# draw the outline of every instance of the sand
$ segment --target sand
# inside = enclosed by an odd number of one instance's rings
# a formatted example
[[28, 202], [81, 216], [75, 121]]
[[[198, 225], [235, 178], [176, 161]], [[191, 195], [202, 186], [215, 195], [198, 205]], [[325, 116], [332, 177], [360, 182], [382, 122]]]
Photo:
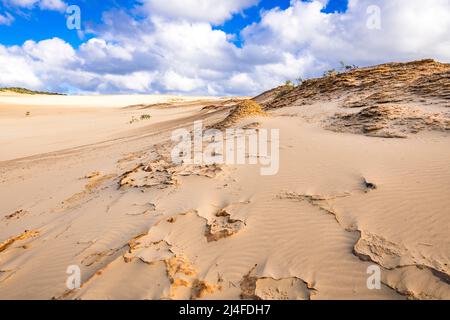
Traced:
[[[140, 96], [136, 95], [126, 96], [49, 96], [19, 95], [14, 93], [10, 95], [0, 96], [0, 125], [2, 132], [0, 139], [1, 148], [0, 153], [0, 161], [81, 146], [98, 142], [115, 139], [127, 135], [126, 131], [132, 131], [136, 129], [173, 119], [184, 114], [186, 109], [176, 109], [177, 105], [181, 104], [201, 105], [211, 103], [211, 98], [205, 97], [149, 96]], [[133, 121], [133, 119], [140, 120], [141, 115], [152, 115], [152, 121]], [[167, 103], [171, 103], [172, 108], [163, 108]], [[218, 98], [213, 100], [226, 101], [228, 98]], [[193, 109], [198, 111], [199, 107]]]
[[[258, 164], [208, 166], [176, 165], [170, 162], [170, 152], [174, 144], [170, 139], [173, 130], [181, 128], [192, 130], [194, 121], [201, 119], [211, 127], [227, 118], [239, 99], [208, 98], [171, 101], [164, 98], [124, 97], [108, 106], [109, 98], [97, 97], [102, 103], [91, 107], [89, 99], [67, 96], [57, 98], [59, 107], [36, 96], [15, 104], [0, 96], [1, 151], [0, 156], [0, 220], [0, 299], [7, 299], [409, 299], [450, 299], [449, 271], [450, 233], [450, 132], [433, 122], [425, 122], [430, 112], [444, 119], [448, 108], [440, 103], [425, 106], [416, 101], [395, 109], [395, 119], [381, 120], [389, 132], [401, 132], [404, 137], [370, 135], [357, 124], [364, 106], [351, 110], [342, 106], [349, 96], [334, 96], [305, 103], [304, 98], [281, 107], [268, 108], [264, 116], [255, 115], [237, 120], [232, 126], [280, 130], [280, 170], [275, 176], [262, 176]], [[74, 265], [81, 268], [81, 288], [70, 290], [66, 285], [68, 267]], [[405, 107], [418, 108], [413, 117], [423, 119], [422, 128], [412, 134], [408, 122], [398, 124], [399, 117], [411, 118]], [[381, 269], [381, 289], [369, 290], [367, 269], [375, 265]], [[138, 118], [143, 114], [152, 115], [150, 119], [129, 123], [132, 117]], [[350, 112], [355, 115], [345, 118], [337, 115]]]

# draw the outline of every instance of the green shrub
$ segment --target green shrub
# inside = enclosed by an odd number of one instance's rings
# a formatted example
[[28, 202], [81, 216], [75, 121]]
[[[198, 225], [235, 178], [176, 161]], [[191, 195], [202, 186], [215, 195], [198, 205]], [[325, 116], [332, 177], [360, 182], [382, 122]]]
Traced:
[[147, 120], [151, 119], [152, 116], [148, 114], [144, 114], [140, 116], [140, 119], [143, 120]]

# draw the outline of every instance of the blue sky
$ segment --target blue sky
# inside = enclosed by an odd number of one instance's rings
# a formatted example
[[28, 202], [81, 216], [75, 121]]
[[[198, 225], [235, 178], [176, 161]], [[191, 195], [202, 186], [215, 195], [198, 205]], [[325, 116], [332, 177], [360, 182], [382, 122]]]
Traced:
[[[325, 70], [340, 67], [340, 61], [361, 66], [365, 66], [394, 61], [404, 61], [431, 58], [445, 62], [450, 61], [450, 0], [425, 1], [421, 0], [292, 0], [0, 0], [0, 87], [19, 86], [35, 89], [73, 93], [168, 93], [222, 95], [253, 95], [283, 83], [288, 80], [321, 76]], [[64, 10], [71, 5], [78, 5], [81, 11], [81, 30], [69, 30], [66, 26], [67, 15]]]
[[[64, 27], [66, 22], [66, 14], [57, 11], [45, 10], [40, 10], [36, 7], [32, 8], [18, 8], [5, 1], [0, 0], [0, 15], [6, 11], [10, 12], [15, 18], [14, 22], [10, 26], [0, 25], [0, 43], [6, 45], [18, 45], [30, 39], [37, 41], [55, 37], [63, 39], [76, 48], [88, 38], [94, 36], [89, 34], [81, 40], [77, 33]], [[233, 15], [233, 18], [220, 25], [213, 26], [216, 28], [237, 35], [246, 26], [260, 20], [260, 10], [268, 10], [277, 7], [284, 9], [288, 8], [290, 4], [290, 0], [261, 0], [258, 4]], [[66, 3], [72, 5], [78, 5], [81, 9], [84, 27], [88, 26], [101, 24], [102, 13], [114, 8], [119, 9], [132, 10], [138, 3], [133, 0], [72, 0]], [[346, 11], [348, 0], [331, 0], [323, 12]], [[235, 44], [240, 45], [239, 40]]]

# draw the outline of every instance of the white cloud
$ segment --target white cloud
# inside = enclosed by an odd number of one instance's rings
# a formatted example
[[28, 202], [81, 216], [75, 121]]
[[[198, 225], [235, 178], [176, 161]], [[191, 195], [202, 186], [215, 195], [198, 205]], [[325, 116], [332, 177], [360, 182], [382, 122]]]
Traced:
[[136, 72], [129, 74], [122, 75], [106, 74], [102, 79], [102, 83], [96, 89], [102, 91], [123, 92], [131, 91], [140, 92], [147, 92], [151, 90], [151, 85], [155, 77], [155, 73], [141, 71], [143, 72]]
[[39, 3], [39, 7], [44, 10], [51, 10], [58, 11], [62, 12], [66, 10], [67, 6], [68, 5], [61, 0], [41, 0]]
[[11, 5], [15, 5], [16, 6], [30, 8], [34, 6], [40, 0], [10, 0]]
[[[13, 8], [17, 7], [21, 9], [26, 9], [31, 10], [37, 7], [42, 10], [47, 10], [63, 12], [67, 9], [67, 4], [62, 0], [0, 0], [0, 4], [3, 4], [4, 7], [10, 9], [17, 11]], [[0, 25], [5, 25], [10, 26], [14, 22], [15, 18], [9, 12], [0, 13]]]
[[273, 9], [262, 13], [261, 21], [246, 28], [239, 37], [244, 41], [241, 48], [230, 42], [230, 36], [223, 31], [213, 28], [212, 24], [222, 22], [256, 1], [214, 1], [188, 0], [197, 5], [197, 11], [192, 11], [185, 1], [168, 0], [164, 1], [146, 0], [144, 8], [153, 12], [144, 19], [135, 19], [124, 11], [116, 10], [103, 14], [103, 25], [93, 30], [96, 37], [85, 42], [77, 49], [60, 39], [55, 38], [38, 42], [28, 41], [21, 46], [0, 47], [0, 86], [18, 85], [54, 91], [74, 90], [96, 92], [174, 92], [198, 94], [224, 94], [247, 95], [256, 94], [282, 83], [286, 80], [320, 75], [326, 69], [337, 66], [340, 60], [361, 66], [396, 60], [401, 61], [430, 57], [446, 62], [450, 62], [450, 4], [448, 0], [421, 1], [379, 0], [378, 4], [381, 10], [381, 30], [369, 29], [366, 24], [368, 18], [367, 7], [373, 4], [372, 0], [350, 0], [348, 12], [329, 14], [321, 12], [326, 1], [305, 2], [293, 0], [287, 10]]
[[238, 13], [245, 9], [258, 3], [260, 0], [181, 0], [141, 0], [143, 7], [149, 15], [157, 15], [172, 19], [185, 19], [191, 21], [212, 22], [210, 23], [219, 24], [230, 18], [233, 14]]
[[64, 11], [66, 9], [67, 5], [64, 1], [60, 0], [9, 0], [8, 3], [9, 6], [18, 6], [16, 7], [31, 9], [37, 6], [41, 9], [45, 10]]
[[25, 87], [36, 88], [44, 85], [34, 72], [33, 68], [30, 67], [26, 57], [19, 53], [21, 48], [17, 47], [13, 47], [7, 48], [1, 45], [0, 46], [0, 87]]
[[8, 12], [6, 12], [3, 14], [0, 13], [0, 25], [7, 25], [7, 26], [11, 25], [14, 20], [14, 17]]
[[54, 38], [50, 39], [37, 42], [30, 40], [26, 41], [22, 47], [24, 52], [26, 56], [32, 59], [37, 62], [41, 63], [48, 67], [68, 67], [77, 61], [76, 53], [72, 46], [64, 41], [58, 38]]
[[188, 92], [192, 92], [198, 89], [203, 85], [203, 81], [199, 79], [191, 78], [179, 74], [171, 69], [163, 75], [162, 83], [168, 91]]
[[262, 46], [277, 47], [284, 52], [289, 52], [295, 54], [311, 54], [318, 60], [332, 65], [341, 59], [353, 63], [369, 64], [392, 60], [406, 60], [430, 57], [446, 61], [450, 60], [450, 38], [447, 33], [450, 28], [450, 2], [446, 0], [435, 0], [425, 3], [420, 0], [401, 1], [381, 0], [376, 3], [381, 10], [381, 29], [368, 29], [367, 24], [367, 8], [373, 4], [373, 0], [351, 0], [347, 13], [339, 14], [328, 14], [321, 12], [323, 5], [320, 1], [307, 2], [293, 1], [292, 6], [286, 10], [272, 10], [263, 14], [262, 21], [247, 28], [242, 32], [247, 43]]
[[86, 59], [91, 60], [95, 60], [108, 58], [116, 58], [122, 60], [131, 60], [132, 56], [130, 52], [124, 48], [118, 45], [113, 44], [106, 41], [104, 39], [92, 38], [85, 43], [80, 46], [80, 51], [87, 54]]

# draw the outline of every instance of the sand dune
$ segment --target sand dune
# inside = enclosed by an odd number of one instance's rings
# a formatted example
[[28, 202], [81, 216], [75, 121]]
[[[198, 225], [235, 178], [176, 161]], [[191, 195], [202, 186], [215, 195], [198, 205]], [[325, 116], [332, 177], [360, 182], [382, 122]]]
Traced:
[[[239, 98], [188, 98], [184, 99], [136, 97], [81, 99], [68, 96], [43, 101], [38, 97], [0, 97], [0, 123], [2, 127], [0, 162], [0, 220], [0, 299], [409, 299], [450, 299], [450, 231], [450, 154], [448, 76], [450, 66], [426, 60], [409, 64], [393, 64], [352, 71], [337, 76], [310, 80], [299, 87], [277, 88], [253, 99], [266, 111], [244, 113]], [[173, 130], [184, 128], [193, 131], [194, 121], [202, 119], [208, 129], [225, 127], [280, 130], [280, 159], [278, 175], [261, 176], [260, 165], [176, 164], [171, 161], [171, 151], [176, 143], [170, 140]], [[81, 287], [73, 290], [66, 286], [68, 266], [78, 266], [81, 271]], [[381, 288], [373, 290], [367, 287], [368, 270], [372, 265], [381, 269]], [[392, 90], [390, 95], [380, 97], [388, 85]], [[142, 114], [150, 114], [150, 119], [140, 120]]]

